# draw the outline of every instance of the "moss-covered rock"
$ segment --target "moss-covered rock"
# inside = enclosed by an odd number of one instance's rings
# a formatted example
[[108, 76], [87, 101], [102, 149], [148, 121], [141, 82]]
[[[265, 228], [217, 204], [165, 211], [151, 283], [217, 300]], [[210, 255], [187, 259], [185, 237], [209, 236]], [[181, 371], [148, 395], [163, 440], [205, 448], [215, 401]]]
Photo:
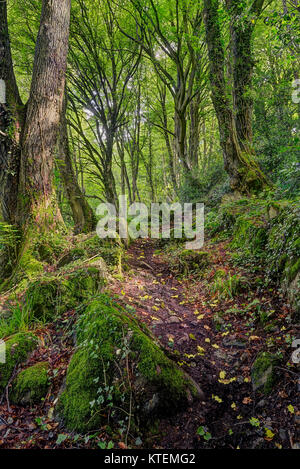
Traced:
[[12, 374], [15, 369], [20, 363], [25, 362], [30, 354], [37, 346], [37, 340], [32, 334], [26, 333], [18, 333], [8, 339], [5, 343], [5, 347], [6, 363], [0, 363], [0, 393], [6, 387]]
[[25, 296], [26, 307], [30, 306], [31, 315], [31, 319], [52, 320], [56, 315], [77, 307], [82, 302], [88, 298], [99, 293], [104, 285], [107, 274], [103, 261], [98, 260], [94, 265], [89, 265], [85, 267], [78, 268], [72, 272], [66, 272], [60, 275], [51, 277], [45, 277], [41, 280], [32, 282], [28, 287]]
[[58, 404], [58, 413], [69, 430], [85, 431], [97, 428], [107, 421], [108, 414], [111, 421], [123, 419], [128, 414], [132, 414], [132, 423], [138, 424], [141, 420], [149, 421], [159, 414], [171, 413], [192, 401], [193, 397], [201, 395], [198, 386], [166, 356], [147, 328], [113, 302], [107, 295], [102, 295], [89, 305], [77, 323], [77, 334], [78, 348], [72, 358], [67, 372], [66, 383]]
[[276, 372], [275, 368], [278, 363], [278, 357], [268, 352], [261, 352], [257, 357], [253, 365], [251, 370], [252, 382], [252, 386], [254, 391], [261, 390], [264, 394], [268, 394], [271, 392], [274, 385], [276, 381]]
[[11, 402], [17, 405], [23, 405], [39, 403], [46, 395], [49, 388], [49, 379], [48, 374], [49, 364], [46, 362], [42, 362], [34, 365], [20, 372], [12, 384], [12, 389], [10, 397]]

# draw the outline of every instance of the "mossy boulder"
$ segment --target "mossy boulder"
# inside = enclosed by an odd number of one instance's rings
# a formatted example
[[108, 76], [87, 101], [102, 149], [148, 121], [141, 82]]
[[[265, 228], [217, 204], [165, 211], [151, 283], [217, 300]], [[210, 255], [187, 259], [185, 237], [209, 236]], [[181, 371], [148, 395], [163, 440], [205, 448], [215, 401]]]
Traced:
[[79, 320], [77, 326], [77, 349], [72, 358], [68, 369], [65, 386], [60, 398], [57, 411], [60, 418], [69, 430], [86, 431], [98, 428], [106, 422], [109, 414], [111, 422], [125, 419], [127, 414], [132, 414], [132, 425], [137, 425], [141, 422], [149, 422], [156, 416], [174, 412], [201, 395], [199, 387], [172, 361], [167, 357], [157, 342], [145, 326], [105, 295], [102, 295], [89, 304]]
[[279, 361], [277, 356], [268, 352], [261, 352], [257, 357], [253, 365], [251, 370], [252, 382], [252, 386], [254, 391], [261, 390], [264, 394], [268, 394], [272, 391], [273, 387], [276, 382], [276, 371], [275, 367], [277, 366]]
[[27, 289], [24, 300], [31, 313], [31, 319], [46, 320], [51, 320], [57, 315], [76, 307], [88, 298], [100, 292], [104, 285], [107, 273], [103, 263], [99, 261], [94, 265], [89, 265], [85, 267], [78, 268], [72, 272], [68, 272], [52, 277], [44, 277], [43, 279], [32, 282]]
[[0, 363], [0, 392], [4, 390], [8, 383], [16, 367], [21, 363], [26, 361], [30, 354], [37, 346], [37, 340], [32, 334], [26, 333], [18, 333], [11, 337], [5, 341], [5, 363]]
[[40, 402], [47, 394], [49, 387], [49, 379], [48, 374], [49, 364], [46, 362], [40, 362], [20, 372], [12, 384], [12, 389], [10, 399], [13, 404], [20, 405], [35, 404]]

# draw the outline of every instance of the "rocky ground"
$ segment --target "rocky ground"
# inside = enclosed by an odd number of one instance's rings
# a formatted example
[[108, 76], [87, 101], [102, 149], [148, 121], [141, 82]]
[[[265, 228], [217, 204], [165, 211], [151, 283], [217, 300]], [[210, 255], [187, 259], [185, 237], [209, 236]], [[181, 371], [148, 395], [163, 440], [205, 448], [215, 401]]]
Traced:
[[[200, 401], [178, 414], [159, 421], [151, 436], [133, 435], [127, 444], [132, 447], [177, 449], [224, 448], [296, 448], [300, 446], [300, 369], [291, 359], [293, 339], [300, 336], [299, 327], [290, 321], [290, 310], [280, 292], [273, 286], [265, 287], [258, 273], [252, 274], [233, 265], [226, 243], [208, 244], [205, 249], [210, 253], [210, 262], [204, 275], [192, 273], [178, 276], [175, 269], [171, 267], [164, 249], [156, 241], [140, 240], [132, 244], [127, 254], [129, 268], [122, 278], [117, 276], [108, 287], [112, 295], [148, 325], [173, 359], [198, 382], [205, 394], [205, 401]], [[7, 391], [0, 398], [0, 448], [114, 447], [125, 448], [124, 438], [108, 432], [107, 427], [83, 436], [68, 433], [61, 428], [55, 418], [55, 406], [73, 349], [73, 328], [75, 313], [72, 309], [54, 323], [35, 332], [41, 344], [30, 358], [30, 365], [44, 360], [50, 364], [51, 388], [41, 404], [31, 407], [11, 405]], [[216, 271], [221, 270], [232, 275], [239, 273], [244, 279], [244, 288], [232, 298], [223, 298], [210, 288]], [[267, 379], [271, 371], [274, 381], [269, 394], [264, 394], [262, 385], [254, 392], [252, 368], [257, 356], [262, 351], [278, 356], [278, 362], [273, 362], [260, 379]]]

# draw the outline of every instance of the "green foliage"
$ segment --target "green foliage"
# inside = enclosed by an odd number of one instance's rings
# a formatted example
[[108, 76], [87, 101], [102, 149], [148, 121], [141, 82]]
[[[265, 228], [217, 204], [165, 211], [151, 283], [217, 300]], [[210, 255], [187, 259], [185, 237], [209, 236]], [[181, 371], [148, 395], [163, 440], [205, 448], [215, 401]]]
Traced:
[[[265, 270], [266, 279], [271, 279], [281, 284], [288, 296], [296, 312], [299, 311], [299, 286], [300, 229], [299, 201], [277, 201], [270, 198], [254, 198], [248, 199], [240, 199], [226, 202], [221, 206], [218, 214], [213, 213], [207, 217], [207, 231], [212, 235], [218, 235], [223, 227], [227, 237], [231, 237], [230, 247], [234, 250], [233, 259], [236, 263], [244, 265], [255, 270], [255, 265]], [[212, 290], [216, 291], [222, 289], [222, 283], [218, 278]]]
[[227, 274], [222, 270], [218, 270], [215, 274], [212, 282], [209, 286], [209, 290], [212, 296], [216, 296], [221, 299], [229, 299], [234, 297], [238, 295], [242, 291], [249, 288], [248, 282], [246, 278], [237, 274]]
[[32, 310], [33, 299], [30, 297], [25, 299], [24, 303], [20, 302], [9, 306], [10, 314], [8, 318], [0, 318], [0, 338], [4, 338], [8, 336], [17, 332], [27, 332], [30, 327], [35, 322], [35, 318], [33, 317]]
[[206, 427], [200, 426], [197, 430], [197, 434], [203, 437], [205, 441], [209, 441], [212, 438], [211, 433], [209, 433]]
[[208, 252], [202, 251], [197, 251], [182, 249], [182, 245], [181, 247], [180, 244], [170, 244], [165, 250], [165, 258], [172, 270], [177, 274], [187, 276], [191, 274], [196, 274], [201, 275], [206, 269], [209, 264], [209, 260], [210, 256]]
[[228, 178], [224, 169], [222, 160], [216, 158], [211, 166], [204, 171], [200, 169], [185, 173], [179, 189], [179, 200], [183, 203], [205, 203], [206, 207], [212, 208], [217, 206], [221, 201], [222, 197], [229, 192], [229, 185]]
[[12, 384], [12, 390], [10, 396], [12, 403], [19, 405], [34, 404], [39, 403], [46, 396], [49, 386], [48, 370], [49, 366], [48, 362], [40, 362], [20, 372]]
[[124, 256], [124, 247], [121, 242], [117, 239], [100, 239], [95, 233], [88, 235], [82, 235], [78, 237], [78, 244], [76, 249], [83, 250], [86, 254], [87, 259], [97, 255], [102, 257], [108, 266], [117, 267], [121, 268]]
[[31, 283], [28, 287], [25, 294], [25, 303], [30, 303], [31, 319], [46, 321], [52, 320], [58, 314], [65, 312], [78, 306], [87, 299], [97, 294], [105, 284], [105, 278], [106, 272], [104, 266], [100, 262], [99, 266], [89, 266], [75, 269], [74, 271], [68, 272], [54, 276], [46, 276], [42, 279]]

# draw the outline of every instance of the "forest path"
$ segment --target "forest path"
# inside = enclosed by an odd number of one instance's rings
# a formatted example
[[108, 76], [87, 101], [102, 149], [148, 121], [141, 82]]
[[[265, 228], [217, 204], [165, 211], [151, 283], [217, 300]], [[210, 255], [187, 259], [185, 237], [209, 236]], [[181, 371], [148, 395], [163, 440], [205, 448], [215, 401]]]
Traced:
[[[139, 317], [151, 330], [182, 368], [191, 375], [205, 393], [206, 400], [194, 402], [191, 407], [178, 412], [171, 417], [161, 419], [152, 436], [142, 441], [142, 448], [185, 449], [218, 448], [289, 448], [300, 445], [300, 391], [299, 368], [291, 363], [292, 343], [294, 337], [299, 337], [299, 327], [289, 321], [290, 311], [281, 294], [274, 286], [265, 286], [259, 272], [251, 273], [250, 266], [237, 268], [230, 258], [228, 243], [205, 243], [205, 250], [210, 252], [210, 263], [204, 275], [178, 278], [170, 268], [167, 257], [157, 241], [148, 240], [136, 240], [128, 250], [128, 270], [108, 284], [108, 288], [125, 308]], [[108, 442], [112, 436], [106, 434], [104, 429], [90, 437], [83, 435], [75, 439], [75, 435], [66, 433], [54, 417], [55, 406], [74, 348], [73, 328], [76, 321], [76, 310], [72, 310], [57, 318], [55, 322], [34, 330], [40, 341], [40, 345], [24, 366], [27, 367], [41, 361], [48, 361], [50, 367], [51, 387], [45, 400], [34, 406], [11, 406], [5, 395], [0, 403], [0, 448], [94, 448], [99, 440]], [[281, 354], [281, 366], [279, 371], [278, 382], [269, 396], [253, 392], [251, 381], [251, 367], [258, 353], [263, 350]], [[229, 275], [242, 275], [247, 286], [232, 298], [222, 299], [210, 289], [215, 271], [221, 268]], [[114, 447], [125, 448], [124, 439], [121, 435], [120, 440], [114, 438]], [[132, 435], [131, 446], [138, 435]], [[268, 317], [266, 323], [260, 319]]]
[[[211, 262], [205, 280], [191, 276], [179, 280], [170, 269], [166, 257], [156, 241], [146, 239], [134, 242], [128, 250], [128, 263], [131, 270], [126, 273], [123, 281], [115, 283], [112, 290], [120, 302], [133, 311], [143, 322], [147, 324], [166, 349], [173, 353], [180, 366], [191, 375], [200, 386], [206, 395], [206, 401], [193, 403], [192, 407], [177, 414], [170, 418], [161, 420], [156, 447], [185, 449], [190, 448], [225, 447], [229, 448], [244, 447], [276, 447], [275, 445], [290, 447], [289, 432], [295, 433], [295, 428], [286, 408], [291, 402], [287, 399], [297, 391], [296, 376], [286, 373], [283, 385], [272, 399], [253, 392], [251, 382], [251, 367], [258, 352], [263, 348], [267, 338], [277, 333], [276, 341], [278, 346], [284, 342], [288, 332], [285, 326], [281, 330], [279, 325], [267, 334], [261, 325], [255, 325], [254, 310], [258, 306], [276, 312], [283, 321], [288, 311], [278, 292], [272, 289], [254, 288], [241, 293], [233, 299], [222, 300], [209, 292], [208, 285], [213, 279], [215, 271], [220, 268], [233, 275], [237, 272], [230, 261], [226, 243], [208, 244], [204, 248], [210, 252]], [[251, 283], [259, 278], [258, 274], [252, 275], [247, 271], [239, 269], [239, 273], [247, 276], [247, 282]], [[264, 422], [265, 427], [257, 427], [249, 423], [251, 418]], [[146, 445], [152, 445], [156, 437], [152, 440], [148, 441]], [[198, 427], [202, 427], [201, 431], [202, 435], [197, 434]], [[266, 428], [270, 429], [271, 433], [266, 434]]]

